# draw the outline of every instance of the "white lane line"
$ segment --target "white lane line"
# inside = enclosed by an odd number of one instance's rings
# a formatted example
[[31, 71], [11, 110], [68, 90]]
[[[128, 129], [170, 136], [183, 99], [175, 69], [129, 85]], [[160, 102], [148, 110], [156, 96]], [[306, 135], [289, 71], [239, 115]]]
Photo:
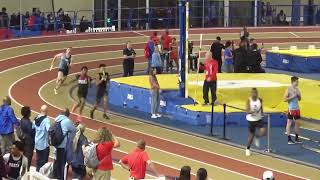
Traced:
[[[54, 49], [49, 49], [40, 51], [36, 51], [28, 53], [22, 54], [15, 56], [14, 56], [7, 58], [1, 59], [0, 62], [3, 61], [10, 59], [21, 57], [33, 54], [39, 53], [43, 53], [48, 52], [61, 50], [62, 51], [66, 49], [67, 48], [58, 48]], [[123, 43], [118, 43], [116, 44], [99, 45], [87, 46], [75, 46], [72, 48], [91, 48], [101, 46], [99, 47], [103, 46], [108, 47], [108, 46], [112, 46], [123, 45], [124, 48], [125, 46], [125, 44]], [[113, 52], [111, 51], [102, 51], [98, 52], [88, 53], [84, 53], [74, 54], [76, 55], [87, 54], [102, 53], [109, 52]], [[136, 45], [134, 44], [138, 45], [144, 43], [142, 42], [133, 42], [130, 44]]]
[[[135, 33], [141, 36], [148, 37], [148, 36], [142, 33], [136, 31], [132, 31]], [[148, 31], [147, 30], [147, 32], [148, 32]]]
[[[137, 38], [140, 36], [132, 37], [124, 36], [126, 37], [114, 38], [95, 38], [83, 40], [70, 40], [62, 41], [48, 42], [38, 43], [26, 45], [21, 45], [13, 47], [5, 48], [6, 49], [1, 49], [0, 52], [5, 50], [17, 48], [22, 47], [26, 47], [35, 45], [39, 45], [55, 43], [71, 42], [75, 41], [78, 42], [92, 40], [107, 40], [114, 39], [133, 38]], [[23, 38], [19, 39], [3, 40], [4, 41], [15, 41], [23, 39], [29, 39], [40, 38], [38, 39], [49, 37], [56, 37], [58, 38], [62, 36], [68, 36], [66, 35], [60, 35], [56, 36], [45, 36], [37, 37]], [[251, 34], [266, 34], [264, 33], [277, 34], [282, 33], [284, 34], [289, 32], [254, 32]], [[148, 36], [144, 34], [142, 33], [149, 32], [151, 31], [132, 31], [132, 32], [141, 36], [148, 37]], [[219, 32], [220, 36], [229, 35], [237, 35], [240, 33], [220, 33]], [[311, 33], [320, 32], [318, 31], [307, 31], [305, 32], [302, 33]], [[319, 38], [318, 36], [310, 37], [312, 36], [304, 38]], [[189, 35], [195, 35], [197, 36], [201, 34], [192, 33]], [[282, 37], [279, 36], [275, 38], [290, 38], [288, 37]], [[215, 34], [217, 33], [209, 33], [206, 35], [210, 35]], [[128, 33], [125, 31], [123, 32], [116, 32], [119, 33]], [[293, 36], [299, 37], [301, 37], [297, 35], [295, 35]], [[275, 39], [271, 37], [267, 39]], [[214, 28], [217, 29], [221, 29], [219, 28]], [[85, 35], [83, 34], [78, 34], [81, 35]], [[288, 33], [292, 33], [294, 32], [290, 32]], [[93, 34], [97, 34], [99, 33], [95, 33]], [[175, 35], [173, 36], [177, 36], [179, 35]], [[265, 38], [261, 38], [259, 39], [263, 39]], [[213, 39], [209, 39], [207, 40], [211, 40]], [[225, 28], [220, 28], [223, 29]], [[239, 28], [234, 28], [237, 29]], [[1, 40], [0, 42], [1, 44]]]
[[[130, 37], [112, 38], [106, 38], [100, 39], [98, 38], [82, 40], [77, 40], [63, 41], [47, 42], [32, 44], [25, 45], [21, 45], [13, 47], [5, 48], [6, 49], [1, 49], [0, 52], [3, 51], [8, 50], [15, 49], [23, 47], [23, 48], [33, 46], [37, 46], [49, 44], [62, 44], [66, 42], [68, 43], [75, 42], [81, 42], [94, 41], [100, 40], [103, 41], [115, 40], [120, 39], [131, 39], [138, 38], [138, 36], [134, 37]], [[125, 45], [125, 43], [121, 43], [117, 44], [105, 44], [104, 46], [121, 45]], [[93, 46], [73, 46], [73, 48], [88, 47], [95, 47]], [[134, 41], [133, 44], [138, 44], [138, 42]], [[94, 45], [97, 46], [102, 46], [104, 45], [102, 44], [100, 45]], [[40, 50], [39, 52], [41, 52]]]
[[[31, 65], [34, 64], [46, 61], [50, 61], [50, 59], [45, 59], [41, 60], [25, 64], [24, 64], [17, 66], [1, 71], [0, 74], [2, 74], [15, 69], [20, 68], [23, 66]], [[81, 61], [80, 63], [92, 62], [96, 61], [116, 59], [123, 58], [121, 57], [117, 57], [113, 58], [99, 59], [87, 61]], [[77, 57], [78, 56], [94, 54], [105, 53], [110, 52], [111, 54], [111, 51], [108, 51], [106, 52], [101, 52], [87, 53], [77, 54], [73, 55], [73, 57]], [[113, 52], [121, 52], [124, 50], [115, 50], [117, 51], [112, 51]], [[137, 51], [144, 50], [142, 49], [134, 49]], [[136, 56], [136, 58], [140, 57], [144, 57], [142, 55], [140, 56]], [[77, 63], [72, 63], [75, 64], [79, 64]]]
[[[9, 88], [9, 97], [17, 104], [22, 107], [23, 105], [20, 103], [15, 99], [14, 98], [11, 93], [12, 91], [13, 86], [14, 86], [21, 81], [35, 75], [49, 70], [47, 69], [42, 71], [30, 74], [29, 75], [19, 79], [12, 84]], [[209, 166], [215, 167], [219, 169], [233, 173], [246, 177], [253, 179], [258, 179], [247, 175], [232, 171], [228, 169], [223, 168], [218, 166], [212, 165], [195, 160], [181, 156], [180, 157], [192, 160], [196, 162], [205, 164]], [[63, 109], [52, 104], [46, 100], [41, 96], [41, 92], [44, 87], [48, 84], [54, 81], [55, 80], [50, 80], [52, 81], [49, 81], [40, 87], [39, 92], [38, 90], [38, 95], [42, 101], [43, 101], [47, 104], [57, 109], [61, 110]], [[95, 119], [94, 119], [95, 121], [111, 125], [110, 123], [106, 123], [102, 121]], [[118, 67], [122, 65], [116, 65], [114, 66], [108, 66], [109, 68], [112, 67]], [[32, 110], [34, 113], [39, 114], [39, 112]], [[166, 152], [173, 155], [180, 156], [169, 152]], [[153, 149], [159, 150], [161, 149], [154, 148], [153, 146]], [[146, 64], [144, 63], [136, 63], [139, 64]], [[77, 73], [73, 73], [69, 75], [72, 75]], [[159, 165], [165, 165], [157, 162], [155, 162], [161, 164]], [[164, 166], [170, 167], [172, 166], [170, 166], [166, 165]], [[53, 117], [52, 117], [48, 116], [53, 119], [55, 118]], [[96, 131], [92, 129], [90, 129], [93, 131]], [[141, 134], [145, 134], [140, 132], [139, 132]], [[180, 169], [176, 168], [174, 168], [178, 170]], [[162, 151], [162, 150], [160, 151], [165, 152], [167, 151]], [[130, 141], [134, 143], [136, 142]], [[95, 69], [90, 69], [93, 70]], [[128, 130], [130, 130], [129, 128]]]
[[289, 32], [290, 34], [298, 38], [302, 37], [293, 32]]
[[[224, 155], [206, 150], [196, 147], [171, 140], [163, 138], [146, 133], [135, 130], [117, 125], [102, 121], [98, 120], [95, 119], [95, 121], [99, 122], [120, 128], [130, 131], [149, 136], [155, 138], [165, 141], [177, 144], [183, 146], [187, 147], [201, 151], [208, 153], [213, 154], [227, 158], [237, 161], [239, 161], [248, 164], [266, 169], [271, 169], [272, 171], [272, 168], [267, 167], [249, 162]], [[22, 80], [30, 77], [37, 74], [47, 71], [48, 69], [42, 71], [30, 74], [29, 75], [24, 77], [17, 80], [12, 84], [10, 86], [8, 92], [9, 96], [14, 102], [20, 106], [22, 106], [20, 103], [15, 100], [11, 93], [13, 86], [15, 86], [18, 82]], [[187, 134], [184, 134], [184, 135], [203, 140], [213, 143], [216, 143], [221, 145], [230, 147], [236, 149], [233, 146], [225, 144], [219, 142], [215, 142], [205, 139], [195, 136]], [[273, 171], [292, 176], [302, 179], [307, 179], [303, 177], [302, 177], [289, 173], [273, 169]], [[288, 163], [297, 164], [292, 162], [279, 159], [282, 161]], [[52, 106], [58, 109], [62, 110], [62, 109], [56, 106], [52, 105]], [[175, 131], [168, 129], [165, 130], [169, 131], [176, 132]], [[263, 155], [260, 156], [264, 156], [270, 158], [269, 156]], [[131, 119], [123, 117], [121, 117], [129, 120]], [[40, 94], [40, 97], [43, 101], [43, 99]], [[33, 112], [38, 113], [38, 112], [33, 110]], [[51, 82], [55, 80], [52, 80], [48, 82]], [[152, 125], [152, 126], [157, 127], [157, 126]], [[139, 123], [143, 124], [142, 122]], [[45, 99], [44, 102], [46, 102]], [[48, 103], [49, 104], [51, 105], [52, 104]], [[122, 65], [117, 65], [120, 66]]]

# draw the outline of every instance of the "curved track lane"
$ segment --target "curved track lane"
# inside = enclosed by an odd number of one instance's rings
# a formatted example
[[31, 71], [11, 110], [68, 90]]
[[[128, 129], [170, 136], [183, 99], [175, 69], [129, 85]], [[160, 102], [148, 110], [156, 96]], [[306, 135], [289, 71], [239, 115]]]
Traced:
[[[179, 143], [156, 137], [107, 123], [96, 121], [86, 118], [84, 118], [84, 122], [90, 129], [96, 129], [107, 124], [109, 128], [123, 138], [134, 141], [139, 138], [143, 138], [147, 140], [150, 146], [175, 154], [209, 164], [227, 169], [231, 171], [235, 172], [259, 179], [261, 175], [266, 168], [242, 161], [223, 156]], [[38, 92], [42, 85], [50, 81], [56, 77], [56, 71], [50, 71], [46, 70], [31, 75], [21, 79], [12, 85], [9, 92], [14, 99], [20, 104], [28, 104], [34, 109], [39, 109], [40, 106], [45, 103], [39, 96]], [[120, 33], [90, 34], [67, 36], [35, 38], [7, 41], [8, 42], [0, 41], [0, 46], [3, 47], [8, 48], [21, 45], [33, 44], [47, 42], [70, 41], [82, 39], [98, 38], [140, 36], [138, 33], [132, 32]], [[0, 61], [0, 73], [8, 69], [50, 58], [55, 54], [62, 51], [55, 50], [53, 51], [40, 52], [28, 55], [25, 55]], [[106, 46], [84, 47], [74, 49], [74, 54], [83, 54], [96, 52], [113, 51], [120, 50], [123, 46], [117, 45], [119, 46]], [[109, 66], [121, 64], [122, 60], [120, 59], [113, 59], [111, 60], [104, 60], [74, 64], [74, 69], [78, 69], [84, 64], [90, 68], [96, 68], [96, 65], [100, 63], [105, 63]], [[277, 179], [303, 179], [286, 173], [275, 171]], [[161, 170], [168, 175], [177, 175], [177, 170], [160, 165]], [[52, 106], [50, 109], [50, 115], [54, 116], [62, 110]], [[215, 30], [209, 29], [208, 33], [220, 32], [223, 30]], [[309, 30], [308, 28], [303, 28], [296, 30], [303, 32]], [[192, 33], [204, 33], [200, 30], [193, 30]], [[240, 29], [232, 29], [228, 32], [238, 32]], [[137, 62], [142, 62], [145, 60], [142, 58], [137, 58]], [[143, 48], [143, 44], [138, 44], [137, 48]], [[141, 33], [149, 34], [150, 32], [142, 32]], [[24, 92], [28, 92], [27, 96]], [[256, 30], [258, 32], [262, 31]]]

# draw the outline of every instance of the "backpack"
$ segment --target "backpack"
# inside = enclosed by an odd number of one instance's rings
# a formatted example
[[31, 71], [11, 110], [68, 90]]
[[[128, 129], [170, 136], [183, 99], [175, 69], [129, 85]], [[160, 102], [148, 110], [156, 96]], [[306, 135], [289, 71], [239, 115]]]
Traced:
[[53, 146], [55, 146], [55, 147], [60, 145], [64, 139], [65, 135], [64, 137], [63, 132], [61, 126], [61, 120], [60, 122], [56, 122], [52, 125], [50, 126], [49, 131], [49, 144]]
[[150, 51], [149, 44], [148, 42], [145, 46], [144, 51], [145, 58], [149, 58], [150, 56]]
[[89, 168], [96, 169], [97, 167], [100, 163], [100, 162], [97, 155], [97, 144], [90, 144], [87, 146], [83, 146], [84, 163], [85, 166]]
[[20, 140], [24, 140], [25, 138], [25, 134], [22, 129], [21, 126], [21, 125], [16, 128], [16, 134], [17, 136]]

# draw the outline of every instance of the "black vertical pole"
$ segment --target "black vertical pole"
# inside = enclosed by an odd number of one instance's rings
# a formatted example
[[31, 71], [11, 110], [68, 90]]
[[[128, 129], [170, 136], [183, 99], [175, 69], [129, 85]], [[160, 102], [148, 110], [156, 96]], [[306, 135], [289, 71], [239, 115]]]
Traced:
[[212, 106], [211, 113], [211, 125], [210, 134], [213, 135], [213, 124], [214, 116], [213, 118], [214, 114], [214, 105], [213, 102], [211, 106]]
[[224, 115], [223, 120], [223, 137], [225, 140], [226, 136], [226, 104], [223, 104]]
[[223, 114], [224, 112], [223, 117], [223, 135], [222, 139], [225, 140], [230, 140], [230, 138], [226, 137], [226, 122], [227, 118], [226, 109], [227, 105], [225, 104], [223, 104]]

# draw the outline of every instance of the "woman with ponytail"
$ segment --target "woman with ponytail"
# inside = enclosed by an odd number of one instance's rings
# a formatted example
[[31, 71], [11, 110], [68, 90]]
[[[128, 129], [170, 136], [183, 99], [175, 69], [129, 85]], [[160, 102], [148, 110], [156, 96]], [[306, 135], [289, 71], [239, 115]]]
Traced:
[[73, 175], [73, 179], [76, 179], [83, 180], [86, 175], [86, 169], [84, 163], [84, 157], [83, 153], [82, 148], [83, 145], [87, 145], [88, 143], [87, 137], [84, 134], [86, 128], [83, 124], [79, 124], [75, 133], [75, 134], [72, 135], [68, 144], [67, 153], [67, 159], [68, 163], [72, 168]]

